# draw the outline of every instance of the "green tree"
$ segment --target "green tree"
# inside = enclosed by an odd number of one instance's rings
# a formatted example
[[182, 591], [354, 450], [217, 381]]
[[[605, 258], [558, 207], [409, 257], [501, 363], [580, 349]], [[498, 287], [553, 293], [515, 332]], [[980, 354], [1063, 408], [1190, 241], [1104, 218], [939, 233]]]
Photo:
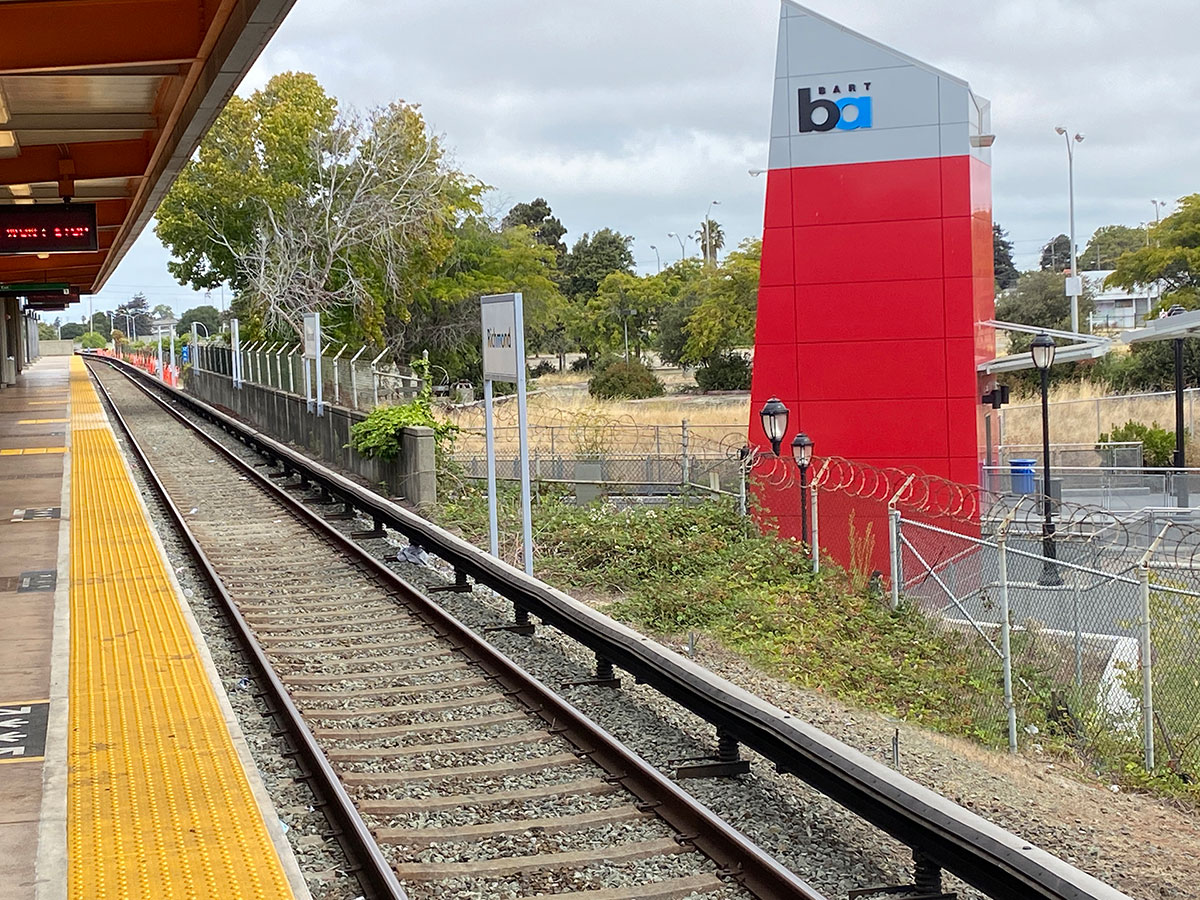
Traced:
[[414, 356], [427, 349], [432, 363], [444, 369], [452, 380], [477, 380], [480, 376], [480, 323], [478, 298], [483, 295], [519, 291], [523, 294], [527, 348], [534, 352], [551, 340], [563, 313], [565, 302], [555, 278], [555, 249], [536, 241], [527, 226], [499, 229], [481, 215], [468, 216], [454, 231], [452, 249], [433, 276], [414, 294], [411, 317], [403, 323], [396, 340], [403, 356]]
[[161, 303], [154, 306], [152, 311], [152, 315], [155, 320], [170, 319], [175, 317], [174, 308], [167, 304]]
[[713, 219], [707, 218], [701, 225], [694, 236], [700, 246], [703, 259], [707, 265], [712, 266], [716, 264], [718, 251], [724, 247], [724, 235], [721, 226]]
[[993, 223], [994, 275], [997, 291], [1009, 289], [1016, 285], [1019, 275], [1012, 258], [1013, 244], [1007, 238], [1007, 234], [1000, 224]]
[[192, 322], [197, 322], [205, 327], [198, 331], [203, 337], [204, 329], [207, 329], [208, 333], [215, 336], [220, 331], [220, 315], [218, 310], [210, 305], [201, 305], [187, 310], [181, 315], [177, 329], [177, 333], [181, 335], [190, 334]]
[[1071, 252], [1070, 239], [1066, 234], [1059, 234], [1042, 248], [1040, 262], [1040, 269], [1044, 271], [1060, 273], [1070, 267]]
[[761, 240], [748, 238], [703, 282], [699, 302], [684, 326], [687, 337], [682, 361], [701, 365], [738, 347], [752, 343], [755, 324], [761, 253]]
[[1162, 305], [1167, 306], [1178, 303], [1188, 309], [1200, 306], [1200, 193], [1181, 198], [1178, 210], [1150, 229], [1150, 244], [1123, 254], [1118, 258], [1115, 271], [1106, 280], [1106, 285], [1116, 285], [1129, 289], [1156, 284], [1162, 287]]
[[554, 216], [551, 207], [544, 198], [538, 197], [530, 203], [519, 203], [510, 209], [501, 222], [501, 227], [505, 229], [520, 226], [528, 227], [532, 232], [537, 242], [554, 248], [559, 259], [567, 252], [567, 247], [561, 240], [567, 231], [558, 218]]
[[103, 335], [95, 331], [84, 332], [80, 337], [81, 346], [85, 349], [97, 349], [107, 346], [107, 341]]
[[317, 178], [313, 146], [333, 125], [337, 105], [310, 73], [285, 72], [271, 78], [266, 86], [245, 99], [233, 95], [200, 145], [197, 156], [187, 162], [156, 213], [155, 233], [174, 256], [167, 268], [180, 283], [203, 291], [228, 282], [238, 293], [248, 288], [248, 276], [238, 259], [256, 245], [269, 211], [281, 209], [285, 201], [305, 194]]
[[1147, 230], [1121, 225], [1109, 225], [1098, 228], [1093, 234], [1078, 261], [1079, 269], [1100, 270], [1115, 269], [1119, 258], [1126, 252], [1134, 252], [1144, 247], [1147, 242]]
[[589, 298], [594, 296], [601, 282], [609, 274], [615, 272], [634, 273], [634, 260], [630, 247], [633, 238], [604, 227], [593, 235], [585, 233], [578, 239], [562, 263], [563, 280], [565, 293], [570, 296]]
[[86, 324], [72, 322], [62, 326], [60, 334], [63, 340], [77, 340], [87, 332]]
[[110, 339], [111, 331], [111, 321], [107, 313], [101, 312], [94, 312], [92, 318], [88, 331], [100, 334], [106, 342]]
[[580, 343], [592, 358], [607, 352], [615, 353], [623, 350], [627, 333], [632, 359], [640, 358], [643, 350], [652, 345], [660, 312], [667, 298], [661, 280], [653, 276], [640, 277], [622, 271], [609, 273], [600, 284], [594, 298], [588, 302], [578, 330], [583, 337]]
[[38, 324], [38, 332], [39, 340], [53, 340], [57, 338], [57, 330], [54, 325], [39, 321]]
[[[123, 315], [115, 317], [115, 324], [133, 336], [143, 339], [150, 335], [152, 318], [148, 300], [143, 293], [138, 292], [128, 301], [118, 306], [115, 312]], [[130, 330], [131, 323], [135, 328]]]

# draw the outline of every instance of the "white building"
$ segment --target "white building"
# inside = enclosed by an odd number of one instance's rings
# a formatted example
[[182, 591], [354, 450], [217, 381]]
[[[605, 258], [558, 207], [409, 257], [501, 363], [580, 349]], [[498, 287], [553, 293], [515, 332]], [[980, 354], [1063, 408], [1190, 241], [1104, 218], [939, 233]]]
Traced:
[[1093, 293], [1094, 309], [1090, 316], [1090, 333], [1118, 332], [1139, 327], [1143, 324], [1149, 312], [1158, 301], [1158, 286], [1137, 286], [1132, 291], [1119, 287], [1104, 288], [1104, 281], [1114, 270], [1094, 270], [1079, 273]]

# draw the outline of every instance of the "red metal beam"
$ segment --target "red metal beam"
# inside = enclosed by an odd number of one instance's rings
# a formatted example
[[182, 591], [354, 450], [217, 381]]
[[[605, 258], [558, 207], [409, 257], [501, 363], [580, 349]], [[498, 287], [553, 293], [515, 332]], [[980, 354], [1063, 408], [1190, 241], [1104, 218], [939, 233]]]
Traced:
[[[150, 143], [141, 138], [121, 141], [73, 143], [69, 145], [69, 157], [75, 164], [74, 180], [139, 177], [145, 175], [151, 155]], [[59, 181], [59, 161], [65, 157], [58, 145], [27, 146], [22, 146], [20, 156], [8, 159], [0, 159], [0, 184], [4, 185]]]
[[193, 0], [102, 0], [95, 2], [70, 2], [66, 0], [43, 0], [39, 2], [18, 2], [0, 2], [0, 74], [68, 71], [81, 68], [188, 62], [195, 59], [204, 33], [206, 15], [203, 9], [206, 4]]

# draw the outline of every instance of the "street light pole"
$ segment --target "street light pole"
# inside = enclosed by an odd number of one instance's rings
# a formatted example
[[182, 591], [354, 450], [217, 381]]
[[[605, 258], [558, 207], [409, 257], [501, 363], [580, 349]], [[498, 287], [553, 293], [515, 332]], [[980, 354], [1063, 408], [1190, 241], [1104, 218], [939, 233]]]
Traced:
[[1043, 571], [1037, 582], [1045, 586], [1057, 586], [1063, 584], [1055, 562], [1056, 554], [1050, 482], [1050, 452], [1048, 406], [1049, 371], [1054, 359], [1056, 348], [1055, 340], [1043, 331], [1031, 343], [1031, 353], [1035, 367], [1039, 370], [1042, 410], [1043, 478]]
[[678, 233], [674, 232], [668, 232], [667, 235], [669, 237], [674, 237], [679, 242], [681, 253], [681, 262], [685, 255], [685, 250], [682, 237]]
[[655, 251], [656, 256], [657, 272], [661, 274], [661, 259], [658, 248], [654, 245], [649, 245], [651, 249]]
[[1077, 133], [1072, 137], [1063, 126], [1057, 126], [1054, 130], [1065, 138], [1068, 160], [1069, 196], [1070, 263], [1071, 281], [1068, 292], [1071, 298], [1071, 331], [1079, 333], [1079, 289], [1076, 248], [1074, 208], [1073, 173], [1073, 142], [1082, 142], [1084, 135]]
[[806, 546], [810, 544], [808, 507], [807, 473], [812, 456], [813, 448], [813, 441], [805, 432], [798, 432], [792, 442], [792, 452], [800, 472], [801, 514], [801, 533], [802, 541]]
[[[1175, 468], [1175, 484], [1178, 509], [1190, 507], [1189, 488], [1186, 471], [1184, 417], [1184, 383], [1183, 362], [1184, 340], [1181, 336], [1173, 339], [1174, 361], [1175, 417], [1175, 433], [1176, 443], [1173, 460]], [[1175, 304], [1167, 312], [1168, 318], [1186, 312], [1183, 306]]]

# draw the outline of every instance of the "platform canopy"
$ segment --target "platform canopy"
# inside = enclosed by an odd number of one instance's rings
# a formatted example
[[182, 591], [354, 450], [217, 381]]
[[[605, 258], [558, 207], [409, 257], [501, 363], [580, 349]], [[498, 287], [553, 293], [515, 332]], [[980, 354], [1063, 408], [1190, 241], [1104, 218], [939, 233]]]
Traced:
[[61, 248], [24, 253], [0, 242], [0, 293], [30, 293], [36, 286], [69, 297], [98, 292], [154, 213], [166, 191], [293, 4], [291, 0], [0, 0], [0, 239], [7, 216], [9, 238], [34, 235], [21, 210], [4, 208], [29, 205], [62, 206], [68, 197], [72, 207], [95, 204], [95, 250], [81, 250], [66, 240]]

